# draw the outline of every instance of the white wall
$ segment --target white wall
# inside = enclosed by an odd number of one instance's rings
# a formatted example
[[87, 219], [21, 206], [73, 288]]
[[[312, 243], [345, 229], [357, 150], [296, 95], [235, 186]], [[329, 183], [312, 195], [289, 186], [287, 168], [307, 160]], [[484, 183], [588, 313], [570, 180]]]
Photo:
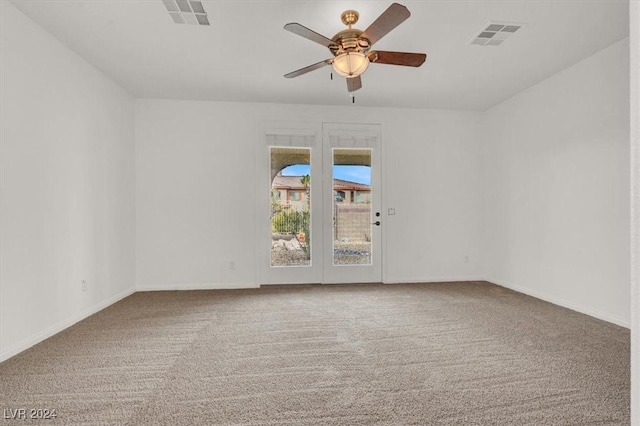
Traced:
[[[1, 204], [0, 209], [1, 260], [0, 287], [0, 362], [93, 312], [132, 292], [135, 278], [134, 239], [135, 219], [134, 166], [134, 104], [131, 96], [27, 18], [7, 1], [0, 1], [0, 88], [1, 92], [0, 141]], [[88, 291], [81, 292], [81, 279], [87, 279]]]
[[640, 424], [640, 2], [630, 2], [630, 80], [630, 97], [631, 103], [630, 107], [631, 129], [631, 162], [632, 167], [631, 182], [631, 274], [632, 278], [631, 287], [631, 398], [631, 424]]
[[[357, 122], [380, 123], [383, 127], [384, 212], [389, 206], [396, 209], [396, 216], [385, 217], [383, 274], [386, 282], [479, 278], [480, 268], [481, 210], [480, 147], [477, 141], [479, 121], [477, 113], [398, 109], [361, 108], [356, 106], [338, 108], [315, 106], [151, 100], [138, 100], [136, 112], [137, 233], [137, 289], [217, 288], [258, 285], [255, 256], [258, 232], [255, 222], [257, 176], [255, 170], [256, 150], [264, 146], [259, 130], [268, 122]], [[231, 271], [228, 266], [231, 259], [236, 261], [236, 271]], [[469, 256], [469, 263], [464, 263], [464, 256]]]
[[607, 48], [496, 106], [487, 111], [484, 124], [485, 222], [486, 275], [490, 281], [626, 326], [630, 325], [629, 290], [630, 275], [629, 244], [629, 40], [625, 39]]

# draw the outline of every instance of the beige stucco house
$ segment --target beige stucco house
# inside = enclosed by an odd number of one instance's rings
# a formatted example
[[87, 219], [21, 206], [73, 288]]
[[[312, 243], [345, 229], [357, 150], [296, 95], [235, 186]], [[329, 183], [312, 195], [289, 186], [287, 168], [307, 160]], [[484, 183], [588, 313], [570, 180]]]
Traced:
[[[284, 208], [302, 212], [308, 208], [307, 194], [307, 190], [302, 182], [302, 176], [283, 176], [278, 172], [272, 183], [272, 196], [274, 200]], [[368, 204], [371, 200], [371, 188], [369, 185], [337, 179], [333, 180], [334, 195], [337, 202], [344, 204]], [[311, 187], [308, 191], [311, 192]]]

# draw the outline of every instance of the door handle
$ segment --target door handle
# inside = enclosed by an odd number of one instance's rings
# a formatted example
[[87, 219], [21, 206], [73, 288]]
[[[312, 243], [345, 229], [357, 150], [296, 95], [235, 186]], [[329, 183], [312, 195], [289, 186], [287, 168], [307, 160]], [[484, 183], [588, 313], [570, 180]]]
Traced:
[[381, 222], [379, 221], [375, 221], [377, 222], [373, 222], [372, 225], [380, 226], [381, 224]]

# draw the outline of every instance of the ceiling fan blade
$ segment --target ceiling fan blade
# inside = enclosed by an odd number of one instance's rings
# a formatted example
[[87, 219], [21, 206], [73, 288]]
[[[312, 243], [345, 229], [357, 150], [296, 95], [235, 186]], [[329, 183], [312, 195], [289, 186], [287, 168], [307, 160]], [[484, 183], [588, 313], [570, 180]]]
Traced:
[[370, 43], [371, 46], [400, 24], [410, 17], [410, 12], [406, 7], [397, 3], [394, 3], [377, 18], [361, 35], [362, 38], [366, 38]]
[[375, 63], [397, 65], [406, 66], [419, 67], [426, 61], [426, 54], [422, 53], [408, 53], [402, 52], [380, 51], [371, 51], [368, 55], [370, 62]]
[[285, 78], [293, 78], [307, 73], [325, 66], [331, 64], [332, 60], [333, 59], [328, 59], [323, 61], [322, 61], [297, 70], [284, 75]]
[[362, 83], [361, 76], [356, 76], [358, 77], [346, 78], [348, 91], [351, 93], [356, 91], [362, 88]]
[[302, 25], [298, 23], [289, 23], [284, 26], [284, 29], [300, 36], [308, 39], [327, 47], [335, 46], [335, 42], [332, 40]]

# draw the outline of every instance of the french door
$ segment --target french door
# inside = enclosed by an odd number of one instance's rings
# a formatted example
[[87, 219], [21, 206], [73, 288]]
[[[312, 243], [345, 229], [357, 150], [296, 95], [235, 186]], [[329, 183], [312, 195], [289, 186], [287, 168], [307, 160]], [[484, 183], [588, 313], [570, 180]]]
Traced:
[[259, 157], [260, 182], [258, 186], [258, 236], [261, 240], [258, 248], [259, 282], [264, 284], [381, 282], [382, 272], [381, 245], [381, 160], [380, 156], [381, 134], [379, 125], [325, 123], [321, 125], [276, 126], [265, 130], [265, 149]]

